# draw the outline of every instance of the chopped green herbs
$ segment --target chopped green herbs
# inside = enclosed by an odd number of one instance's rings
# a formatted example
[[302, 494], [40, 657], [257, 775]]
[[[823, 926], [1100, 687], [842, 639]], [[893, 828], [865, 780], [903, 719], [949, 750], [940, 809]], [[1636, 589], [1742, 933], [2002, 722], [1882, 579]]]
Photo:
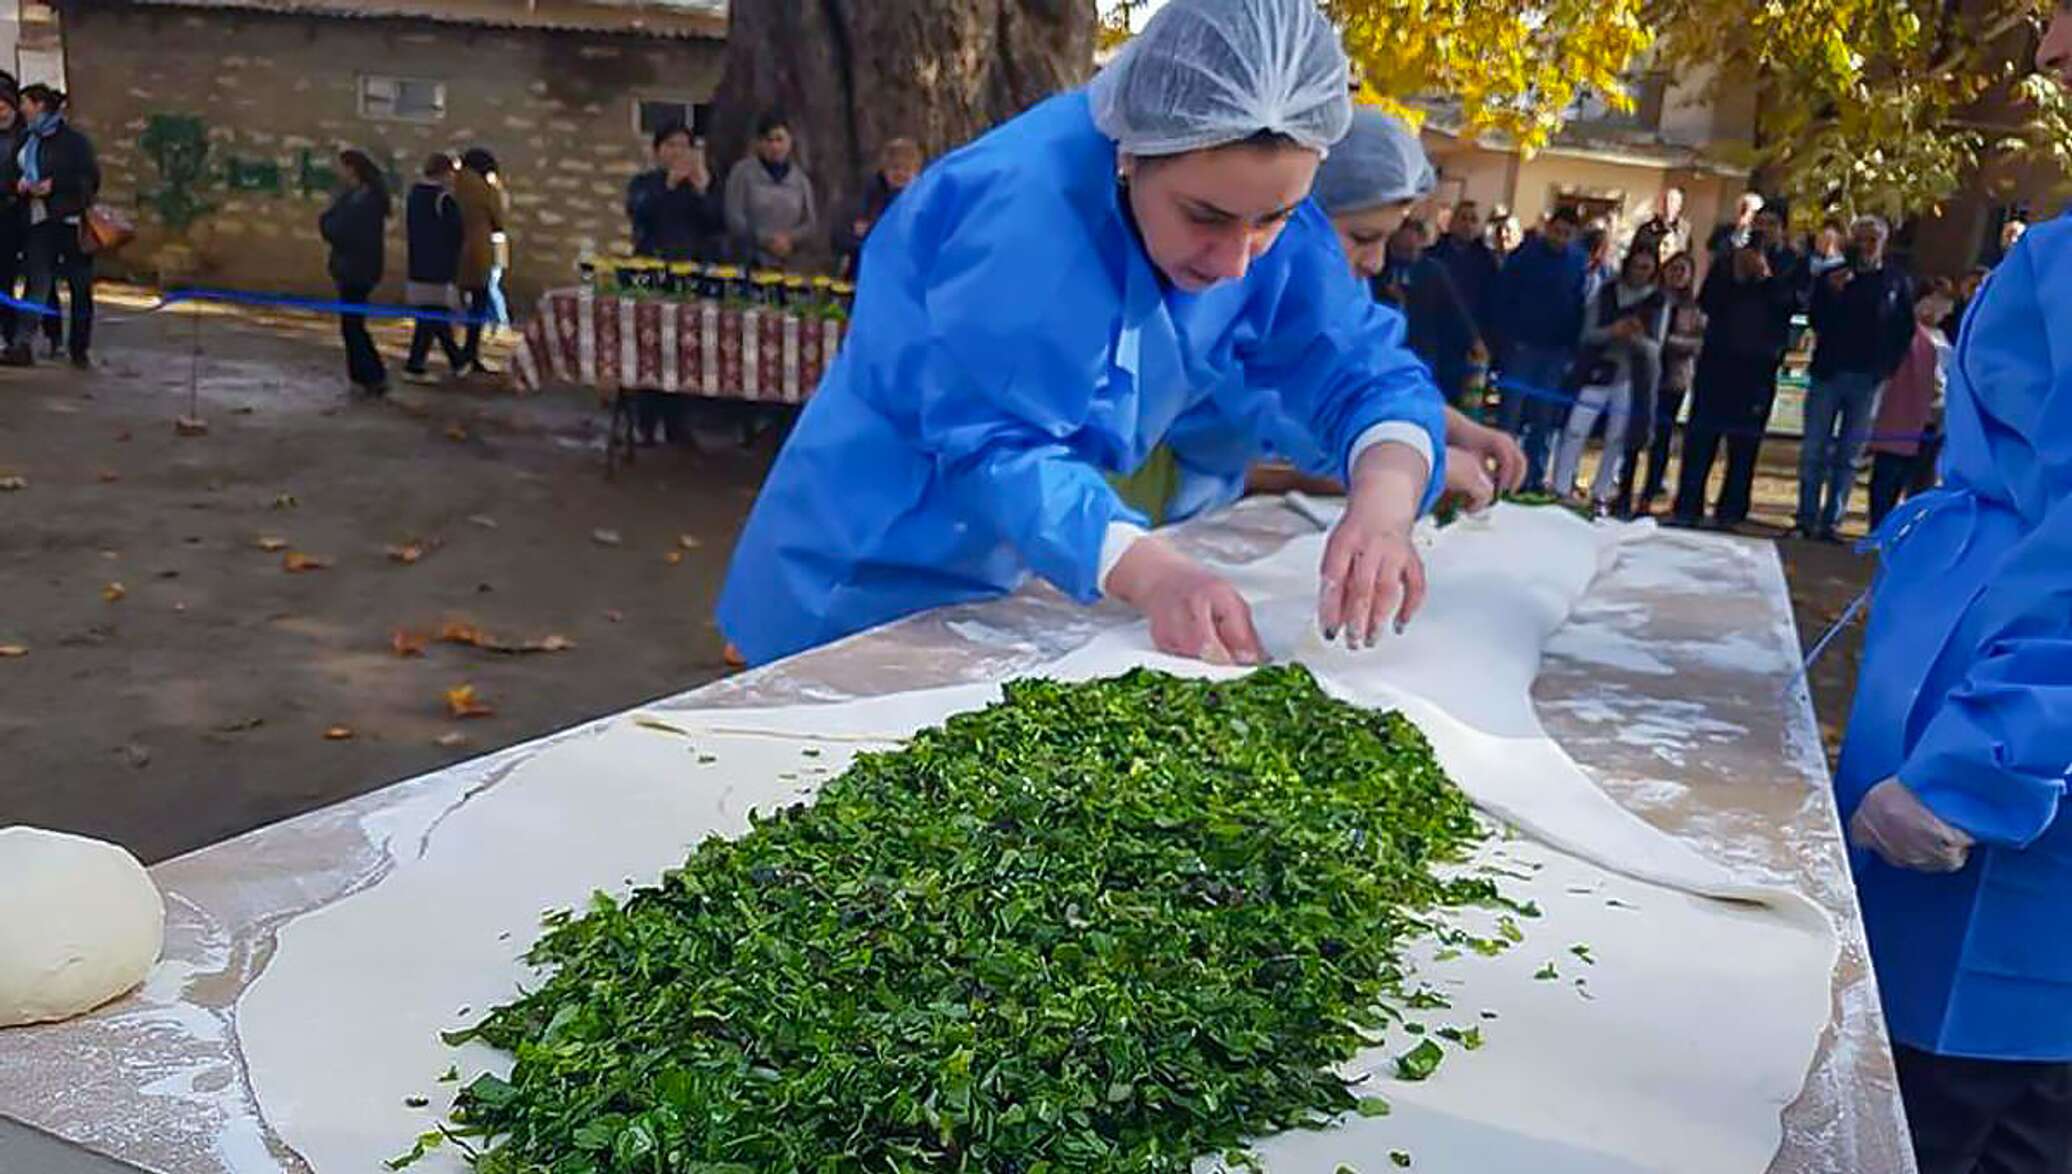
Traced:
[[[740, 840], [709, 839], [659, 884], [617, 902], [600, 893], [583, 915], [553, 918], [528, 959], [550, 971], [540, 986], [448, 1042], [477, 1038], [515, 1057], [508, 1079], [483, 1074], [460, 1091], [453, 1136], [477, 1139], [481, 1174], [683, 1174], [738, 1170], [1188, 1171], [1198, 1155], [1241, 1152], [1246, 1139], [1386, 1107], [1354, 1093], [1337, 1067], [1380, 1040], [1422, 996], [1403, 950], [1440, 926], [1438, 909], [1500, 902], [1489, 880], [1454, 876], [1484, 832], [1409, 721], [1333, 701], [1302, 668], [1275, 666], [1234, 682], [1189, 681], [1143, 670], [1093, 683], [1014, 682], [1001, 703], [918, 735], [902, 750], [862, 755], [809, 805], [758, 816]], [[1428, 1078], [1445, 1053], [1427, 1038], [1397, 1060], [1404, 1079]]]
[[1554, 962], [1548, 962], [1533, 975], [1535, 979], [1543, 981], [1557, 980], [1559, 975]]

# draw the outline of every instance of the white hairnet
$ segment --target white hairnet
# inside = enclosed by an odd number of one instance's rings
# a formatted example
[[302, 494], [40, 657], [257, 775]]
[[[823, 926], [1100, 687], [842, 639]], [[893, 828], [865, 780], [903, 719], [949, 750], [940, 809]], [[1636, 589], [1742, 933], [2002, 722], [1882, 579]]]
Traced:
[[1436, 174], [1415, 132], [1400, 120], [1371, 106], [1355, 108], [1351, 128], [1319, 167], [1312, 196], [1327, 215], [1334, 216], [1416, 199], [1428, 194], [1436, 184]]
[[1089, 89], [1096, 125], [1128, 155], [1155, 157], [1228, 145], [1263, 131], [1278, 132], [1322, 153], [1343, 136], [1351, 117], [1347, 61], [1336, 33], [1314, 0], [1170, 0], [1094, 79]]

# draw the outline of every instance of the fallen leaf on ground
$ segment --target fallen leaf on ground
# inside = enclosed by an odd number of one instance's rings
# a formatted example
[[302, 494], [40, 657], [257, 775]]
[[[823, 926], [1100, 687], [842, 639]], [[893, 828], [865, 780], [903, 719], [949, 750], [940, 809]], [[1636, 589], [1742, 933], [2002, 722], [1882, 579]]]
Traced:
[[341, 725], [334, 725], [325, 730], [323, 736], [327, 740], [339, 741], [353, 739], [354, 731], [349, 727]]
[[610, 546], [618, 546], [622, 544], [622, 537], [616, 530], [606, 529], [597, 529], [592, 532], [592, 539], [600, 544]]
[[231, 722], [220, 724], [214, 727], [215, 731], [226, 734], [243, 732], [258, 728], [264, 724], [264, 717], [250, 717]]
[[113, 483], [118, 482], [121, 478], [120, 473], [113, 470], [104, 469], [97, 472], [97, 479], [102, 483]]
[[449, 712], [454, 718], [465, 719], [490, 716], [495, 712], [493, 708], [479, 699], [473, 686], [469, 684], [463, 684], [447, 689], [443, 695]]
[[387, 546], [387, 555], [391, 561], [406, 565], [413, 564], [419, 561], [423, 556], [425, 552], [421, 545], [413, 543], [398, 545]]
[[678, 545], [685, 550], [698, 550], [702, 545], [701, 541], [693, 535], [683, 534], [678, 537]]
[[453, 731], [442, 735], [435, 741], [437, 745], [447, 748], [457, 748], [467, 745], [469, 740], [466, 735], [457, 731]]
[[449, 620], [442, 625], [438, 637], [442, 642], [460, 644], [480, 647], [490, 643], [491, 639], [487, 633], [470, 622], [455, 620]]
[[469, 516], [466, 520], [470, 523], [485, 528], [494, 529], [498, 528], [498, 522], [492, 517], [478, 514]]
[[406, 658], [421, 656], [425, 654], [430, 638], [427, 634], [398, 628], [392, 633], [391, 642], [392, 649], [397, 656]]
[[290, 573], [298, 573], [326, 569], [332, 565], [331, 560], [298, 552], [291, 552], [284, 555], [282, 566], [284, 571]]
[[204, 435], [208, 432], [208, 424], [203, 418], [182, 416], [175, 419], [174, 424], [176, 434], [183, 437], [192, 437]]
[[634, 722], [635, 726], [686, 737], [690, 736], [688, 731], [660, 720], [648, 717], [635, 717]]
[[283, 493], [278, 495], [273, 499], [272, 508], [277, 509], [291, 509], [299, 506], [299, 501], [293, 494]]
[[18, 644], [0, 644], [0, 658], [17, 658], [26, 656], [29, 650], [26, 646]]
[[683, 551], [673, 550], [666, 553], [664, 557], [665, 564], [673, 565], [678, 565], [682, 563], [684, 556]]
[[259, 536], [253, 544], [259, 549], [266, 552], [279, 552], [285, 550], [289, 544], [287, 539], [275, 536]]
[[0, 491], [17, 491], [27, 488], [28, 483], [26, 478], [16, 475], [0, 476]]
[[121, 582], [109, 582], [102, 590], [102, 596], [105, 601], [112, 603], [123, 599], [128, 592]]
[[469, 435], [464, 426], [456, 422], [448, 425], [444, 431], [444, 435], [450, 440], [458, 442], [467, 440]]

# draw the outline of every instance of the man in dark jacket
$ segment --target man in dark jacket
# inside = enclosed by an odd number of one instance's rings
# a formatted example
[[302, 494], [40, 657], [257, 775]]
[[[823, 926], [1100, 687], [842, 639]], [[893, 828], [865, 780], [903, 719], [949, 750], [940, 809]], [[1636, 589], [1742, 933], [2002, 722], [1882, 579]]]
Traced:
[[1837, 528], [1844, 515], [1864, 443], [1875, 414], [1879, 390], [1905, 357], [1915, 332], [1912, 281], [1884, 258], [1889, 229], [1880, 218], [1865, 215], [1851, 226], [1851, 243], [1845, 263], [1821, 276], [1812, 284], [1809, 317], [1816, 339], [1805, 412], [1805, 434], [1799, 466], [1798, 534], [1803, 537], [1838, 543]]
[[1728, 450], [1727, 474], [1714, 514], [1716, 525], [1728, 530], [1746, 521], [1761, 446], [1774, 400], [1777, 371], [1789, 341], [1791, 320], [1800, 303], [1799, 267], [1795, 255], [1780, 244], [1769, 244], [1762, 235], [1753, 233], [1749, 243], [1716, 259], [1701, 288], [1700, 305], [1708, 320], [1696, 369], [1692, 413], [1685, 437], [1673, 523], [1695, 527], [1704, 515], [1707, 483], [1722, 439]]
[[1529, 463], [1524, 490], [1543, 493], [1552, 442], [1566, 414], [1561, 390], [1578, 347], [1582, 327], [1585, 254], [1573, 245], [1580, 221], [1573, 208], [1557, 208], [1540, 231], [1509, 256], [1497, 280], [1491, 307], [1494, 321], [1509, 350], [1504, 362], [1500, 414], [1502, 426], [1519, 437]]
[[832, 243], [841, 272], [855, 279], [860, 278], [862, 247], [872, 229], [900, 194], [918, 176], [925, 160], [917, 144], [907, 138], [896, 138], [886, 143], [881, 152], [879, 169], [873, 174], [850, 216], [837, 219], [832, 229]]
[[1426, 363], [1444, 398], [1451, 404], [1458, 399], [1466, 377], [1470, 352], [1478, 340], [1476, 325], [1447, 268], [1425, 252], [1426, 229], [1422, 221], [1408, 217], [1388, 239], [1385, 268], [1370, 281], [1375, 297], [1399, 307], [1406, 322], [1405, 344]]
[[406, 199], [406, 237], [408, 264], [405, 299], [412, 308], [441, 317], [417, 318], [402, 378], [413, 383], [435, 383], [426, 366], [432, 344], [439, 345], [457, 377], [465, 364], [465, 355], [446, 316], [454, 313], [458, 305], [457, 277], [462, 238], [462, 212], [451, 190], [458, 162], [445, 152], [430, 154], [423, 166], [421, 179], [413, 185]]
[[634, 255], [672, 261], [710, 262], [720, 260], [726, 228], [719, 193], [712, 184], [703, 149], [687, 126], [672, 124], [659, 129], [653, 140], [656, 167], [635, 176], [627, 187], [626, 210], [631, 225]]
[[23, 301], [36, 305], [51, 305], [58, 280], [63, 279], [70, 298], [70, 356], [75, 367], [88, 368], [93, 316], [93, 257], [80, 248], [80, 223], [98, 193], [101, 177], [91, 142], [63, 119], [64, 94], [40, 83], [21, 90], [21, 111], [27, 126], [16, 155], [19, 172], [13, 187], [26, 208], [27, 229], [23, 248], [28, 284]]
[[1483, 238], [1483, 225], [1478, 205], [1473, 200], [1462, 200], [1455, 205], [1445, 234], [1426, 251], [1426, 255], [1445, 266], [1460, 298], [1474, 317], [1477, 331], [1492, 350], [1496, 349], [1490, 317], [1490, 300], [1502, 261]]

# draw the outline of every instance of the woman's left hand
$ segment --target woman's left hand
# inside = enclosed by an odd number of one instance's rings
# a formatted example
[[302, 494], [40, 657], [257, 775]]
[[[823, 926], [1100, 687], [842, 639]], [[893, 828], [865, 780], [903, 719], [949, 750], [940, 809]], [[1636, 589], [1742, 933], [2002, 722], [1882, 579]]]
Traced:
[[1412, 620], [1422, 604], [1427, 586], [1421, 561], [1412, 544], [1411, 533], [1428, 470], [1420, 453], [1401, 444], [1383, 443], [1364, 452], [1354, 472], [1346, 511], [1326, 543], [1320, 574], [1319, 618], [1326, 641], [1335, 640], [1342, 629], [1349, 650], [1372, 645], [1385, 621], [1399, 632]]
[[[1477, 423], [1450, 411], [1446, 438], [1448, 447], [1466, 453], [1482, 471], [1494, 471], [1489, 478], [1498, 492], [1516, 492], [1523, 484], [1527, 470], [1527, 459], [1516, 439], [1501, 430]], [[1448, 489], [1453, 490], [1462, 488], [1454, 483], [1454, 470], [1448, 466]]]

